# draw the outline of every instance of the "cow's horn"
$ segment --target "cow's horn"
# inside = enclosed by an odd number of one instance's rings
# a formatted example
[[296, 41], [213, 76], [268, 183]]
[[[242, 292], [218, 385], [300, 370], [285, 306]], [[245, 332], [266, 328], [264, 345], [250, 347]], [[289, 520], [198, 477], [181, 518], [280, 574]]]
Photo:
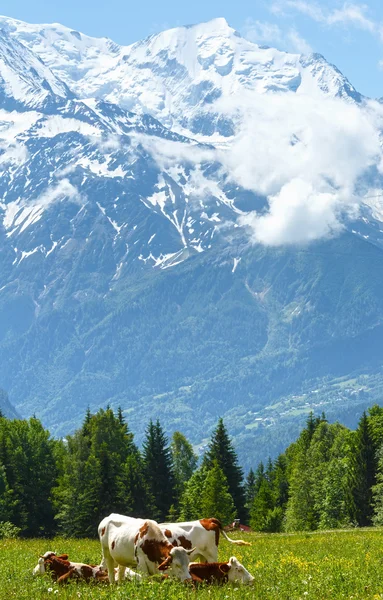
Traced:
[[190, 555], [196, 550], [196, 547], [194, 547], [188, 550], [186, 550], [186, 552], [189, 556]]

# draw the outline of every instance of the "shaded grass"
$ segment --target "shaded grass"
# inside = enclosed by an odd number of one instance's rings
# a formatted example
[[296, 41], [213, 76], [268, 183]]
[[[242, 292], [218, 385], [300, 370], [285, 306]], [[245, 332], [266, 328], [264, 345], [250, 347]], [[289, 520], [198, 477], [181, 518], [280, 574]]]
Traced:
[[174, 581], [147, 580], [143, 583], [129, 582], [116, 586], [72, 582], [65, 586], [58, 586], [47, 576], [33, 578], [31, 572], [37, 561], [38, 555], [48, 550], [67, 552], [72, 560], [94, 563], [100, 562], [100, 543], [95, 540], [56, 539], [52, 540], [0, 540], [0, 600], [67, 599], [134, 599], [173, 600], [195, 598], [218, 600], [238, 598], [268, 600], [331, 599], [383, 599], [383, 529], [356, 530], [303, 534], [246, 535], [252, 543], [252, 547], [236, 547], [222, 540], [220, 547], [220, 560], [226, 560], [234, 554], [256, 578], [253, 588], [234, 585], [204, 587], [197, 590]]

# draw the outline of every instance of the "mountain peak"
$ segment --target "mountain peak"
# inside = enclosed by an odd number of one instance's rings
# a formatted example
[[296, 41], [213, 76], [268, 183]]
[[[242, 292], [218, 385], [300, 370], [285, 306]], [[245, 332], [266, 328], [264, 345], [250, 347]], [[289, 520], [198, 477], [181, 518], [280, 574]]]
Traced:
[[0, 29], [0, 84], [2, 104], [5, 108], [12, 109], [16, 107], [41, 108], [60, 99], [70, 98], [74, 96], [62, 81], [55, 76], [42, 60], [16, 39], [10, 36], [5, 29]]

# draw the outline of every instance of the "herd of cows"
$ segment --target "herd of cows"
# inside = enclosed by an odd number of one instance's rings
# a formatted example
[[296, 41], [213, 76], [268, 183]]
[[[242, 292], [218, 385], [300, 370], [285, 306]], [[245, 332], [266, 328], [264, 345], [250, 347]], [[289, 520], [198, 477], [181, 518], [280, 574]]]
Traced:
[[[72, 579], [78, 579], [115, 582], [117, 576], [118, 581], [129, 580], [140, 580], [144, 577], [160, 572], [184, 582], [199, 583], [229, 582], [249, 584], [253, 583], [254, 578], [236, 558], [232, 557], [226, 562], [217, 562], [219, 541], [221, 533], [231, 544], [242, 545], [251, 545], [246, 541], [229, 539], [218, 519], [213, 518], [181, 523], [167, 523], [159, 524], [154, 520], [134, 518], [113, 513], [100, 522], [98, 529], [102, 552], [102, 560], [100, 565], [93, 565], [71, 562], [67, 554], [58, 555], [49, 551], [39, 558], [38, 564], [32, 572], [36, 575], [50, 571], [53, 577], [60, 584]], [[200, 559], [203, 562], [190, 562]], [[136, 567], [137, 571], [131, 568]]]

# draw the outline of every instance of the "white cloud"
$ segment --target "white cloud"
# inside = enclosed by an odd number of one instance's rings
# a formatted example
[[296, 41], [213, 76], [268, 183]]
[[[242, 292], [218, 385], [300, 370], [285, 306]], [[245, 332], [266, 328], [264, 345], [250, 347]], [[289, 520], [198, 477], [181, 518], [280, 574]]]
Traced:
[[56, 201], [64, 199], [68, 199], [77, 202], [81, 202], [82, 198], [81, 194], [75, 186], [71, 184], [67, 178], [62, 178], [64, 179], [60, 179], [57, 185], [49, 187], [33, 202], [34, 205], [39, 206], [45, 208]]
[[312, 53], [312, 48], [304, 38], [300, 36], [300, 34], [294, 29], [290, 29], [286, 36], [286, 39], [288, 43], [287, 47], [301, 54], [308, 54]]
[[205, 161], [214, 160], [216, 153], [214, 149], [201, 147], [194, 144], [186, 144], [182, 142], [178, 142], [138, 133], [131, 133], [131, 144], [134, 152], [139, 152], [139, 146], [141, 146], [152, 155], [161, 170], [172, 168], [179, 162], [185, 162], [193, 165]]
[[365, 4], [358, 4], [349, 2], [345, 2], [341, 8], [331, 9], [324, 8], [317, 3], [304, 0], [275, 0], [271, 6], [271, 12], [277, 15], [287, 16], [288, 11], [294, 10], [301, 13], [317, 22], [330, 26], [337, 25], [350, 25], [377, 35], [381, 36], [382, 25], [374, 21], [366, 15], [368, 8]]
[[305, 41], [295, 29], [291, 28], [285, 33], [277, 24], [250, 19], [247, 19], [243, 32], [244, 37], [260, 45], [272, 45], [288, 51], [297, 52], [301, 54], [308, 54], [312, 52], [310, 45]]
[[275, 44], [277, 45], [281, 43], [283, 38], [282, 30], [277, 24], [255, 20], [248, 18], [243, 29], [243, 33], [245, 38], [258, 44]]
[[[377, 122], [383, 119], [376, 106], [371, 103], [364, 109], [339, 99], [317, 98], [291, 93], [242, 97], [241, 116], [238, 126], [238, 133], [230, 149], [218, 154], [234, 182], [267, 198], [269, 209], [264, 213], [253, 212], [240, 219], [240, 224], [249, 226], [252, 239], [257, 242], [270, 245], [301, 244], [336, 233], [341, 229], [345, 218], [356, 215], [359, 204], [364, 200], [356, 194], [362, 175], [373, 165], [379, 165], [381, 157]], [[231, 115], [234, 106], [220, 101], [221, 110]]]

